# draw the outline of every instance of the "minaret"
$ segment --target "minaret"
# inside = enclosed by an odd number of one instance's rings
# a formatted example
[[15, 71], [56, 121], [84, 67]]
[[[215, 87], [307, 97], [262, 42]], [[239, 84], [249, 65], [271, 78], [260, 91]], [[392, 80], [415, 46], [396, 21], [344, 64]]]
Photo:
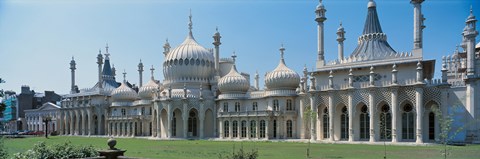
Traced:
[[142, 80], [143, 82], [143, 70], [144, 72], [143, 67], [144, 67], [142, 62], [140, 58], [140, 61], [138, 65], [139, 79], [139, 87], [142, 87], [143, 83]]
[[72, 95], [74, 93], [76, 93], [75, 84], [75, 77], [76, 63], [73, 56], [72, 55], [72, 59], [70, 63], [71, 75], [71, 91]]
[[423, 22], [425, 19], [421, 11], [421, 4], [425, 1], [423, 0], [410, 0], [411, 4], [413, 4], [414, 8], [414, 50], [423, 48], [423, 30], [425, 27], [423, 23]]
[[345, 33], [347, 32], [345, 32], [341, 22], [340, 21], [340, 25], [337, 31], [338, 50], [338, 60], [341, 61], [344, 59], [344, 47]]
[[315, 20], [318, 24], [318, 51], [318, 55], [316, 64], [317, 68], [323, 67], [325, 65], [324, 52], [324, 22], [327, 18], [325, 16], [326, 9], [322, 2], [322, 0], [320, 0], [315, 12], [316, 13], [316, 17]]
[[218, 31], [218, 26], [216, 29], [216, 32], [213, 37], [214, 41], [212, 44], [215, 46], [215, 69], [216, 75], [219, 75], [219, 46], [221, 45], [220, 38], [221, 40], [221, 36], [219, 32]]
[[467, 63], [467, 76], [471, 76], [476, 75], [475, 64], [475, 48], [476, 36], [478, 35], [478, 31], [476, 29], [476, 24], [477, 20], [473, 14], [473, 9], [470, 10], [470, 14], [468, 17], [466, 21], [466, 29], [463, 33], [466, 43]]
[[168, 38], [167, 38], [165, 43], [163, 47], [164, 49], [164, 53], [163, 51], [164, 55], [164, 56], [168, 56], [167, 55], [170, 51], [171, 46], [170, 45], [168, 41]]
[[98, 87], [101, 88], [103, 87], [102, 76], [102, 71], [103, 57], [101, 53], [101, 51], [99, 48], [99, 54], [97, 56], [98, 72]]
[[258, 91], [259, 89], [259, 76], [258, 71], [256, 71], [254, 79], [255, 79], [255, 84], [254, 82], [255, 86], [255, 87]]

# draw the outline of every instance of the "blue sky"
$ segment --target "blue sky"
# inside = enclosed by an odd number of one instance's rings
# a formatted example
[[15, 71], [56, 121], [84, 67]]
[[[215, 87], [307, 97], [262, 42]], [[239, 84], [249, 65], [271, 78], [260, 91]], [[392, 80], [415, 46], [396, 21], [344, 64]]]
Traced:
[[[28, 85], [37, 91], [51, 90], [64, 94], [70, 91], [70, 77], [69, 62], [74, 55], [77, 63], [76, 84], [81, 88], [88, 88], [93, 86], [97, 80], [97, 69], [96, 58], [99, 48], [103, 50], [106, 43], [110, 45], [111, 61], [117, 69], [117, 75], [125, 69], [129, 82], [138, 83], [137, 64], [141, 58], [147, 70], [152, 64], [156, 69], [154, 78], [163, 80], [161, 65], [163, 61], [163, 45], [167, 37], [172, 47], [179, 45], [188, 33], [188, 17], [190, 8], [193, 14], [193, 30], [196, 40], [206, 48], [212, 48], [212, 36], [217, 25], [222, 36], [221, 57], [229, 57], [234, 50], [238, 56], [237, 67], [240, 71], [253, 74], [258, 70], [262, 82], [265, 72], [273, 70], [277, 65], [280, 57], [278, 49], [283, 42], [286, 49], [285, 56], [287, 65], [300, 74], [305, 64], [310, 70], [315, 65], [317, 34], [314, 10], [319, 0], [155, 0], [84, 0], [80, 1], [66, 0], [18, 0], [14, 1], [0, 1], [0, 77], [7, 82], [0, 84], [0, 89], [19, 91], [22, 85]], [[461, 33], [472, 4], [476, 18], [480, 18], [480, 2], [476, 0], [428, 0], [423, 3], [423, 12], [426, 17], [424, 35], [424, 59], [437, 59], [436, 76], [440, 75], [441, 56], [451, 54], [461, 41]], [[367, 11], [367, 0], [323, 0], [327, 9], [325, 27], [325, 48], [327, 60], [335, 59], [337, 54], [336, 30], [341, 20], [346, 31], [345, 55], [349, 55], [356, 47], [358, 37], [362, 32]], [[413, 45], [413, 7], [408, 0], [376, 0], [379, 16], [383, 31], [387, 34], [390, 45], [398, 52], [411, 52]], [[149, 76], [148, 70], [144, 74], [145, 83]]]

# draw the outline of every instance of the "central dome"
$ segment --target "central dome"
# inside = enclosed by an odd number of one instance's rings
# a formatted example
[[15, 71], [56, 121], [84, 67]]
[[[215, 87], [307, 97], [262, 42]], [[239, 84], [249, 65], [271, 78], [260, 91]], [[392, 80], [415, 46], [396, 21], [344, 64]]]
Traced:
[[214, 70], [214, 59], [213, 54], [202, 46], [197, 43], [193, 37], [191, 30], [190, 33], [182, 44], [181, 44], [166, 55], [165, 60], [163, 64], [165, 81], [164, 82], [165, 85], [176, 83], [180, 83], [205, 82], [213, 78]]

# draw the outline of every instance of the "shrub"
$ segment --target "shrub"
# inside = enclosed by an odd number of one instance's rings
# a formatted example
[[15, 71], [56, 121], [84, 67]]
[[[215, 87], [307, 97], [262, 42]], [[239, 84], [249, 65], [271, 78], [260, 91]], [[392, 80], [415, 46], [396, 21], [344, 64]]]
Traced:
[[238, 152], [235, 152], [235, 151], [230, 155], [222, 156], [220, 153], [219, 158], [222, 159], [256, 159], [258, 156], [258, 150], [254, 149], [253, 149], [249, 152], [245, 152], [243, 149], [243, 145]]
[[22, 153], [18, 153], [14, 154], [14, 158], [17, 159], [58, 159], [75, 158], [79, 158], [94, 157], [98, 155], [97, 152], [94, 147], [90, 145], [88, 146], [75, 146], [71, 144], [72, 143], [68, 141], [62, 144], [56, 144], [52, 146], [47, 146], [44, 142], [40, 142], [34, 145], [34, 147], [30, 150], [25, 151], [27, 152]]

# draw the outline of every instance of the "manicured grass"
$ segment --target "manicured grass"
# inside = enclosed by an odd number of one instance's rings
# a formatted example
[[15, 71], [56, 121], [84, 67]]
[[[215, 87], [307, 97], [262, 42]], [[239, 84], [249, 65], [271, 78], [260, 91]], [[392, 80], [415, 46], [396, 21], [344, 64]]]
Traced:
[[[119, 138], [117, 141], [117, 148], [128, 150], [125, 155], [131, 157], [173, 159], [208, 159], [217, 158], [220, 153], [224, 154], [231, 153], [235, 147], [237, 151], [242, 145], [245, 151], [249, 151], [257, 148], [261, 159], [295, 159], [306, 158], [307, 143], [289, 142], [243, 142], [221, 141], [189, 140], [176, 140], [172, 141], [152, 140], [143, 139]], [[384, 149], [383, 145], [336, 144], [311, 144], [311, 154], [312, 158], [320, 159], [333, 158], [359, 158], [371, 159], [376, 158], [378, 159], [383, 158]], [[100, 149], [107, 149], [106, 142], [108, 138], [92, 137], [76, 137], [56, 136], [49, 139], [38, 137], [34, 137], [14, 139], [6, 139], [5, 144], [11, 157], [16, 152], [23, 152], [31, 148], [40, 141], [44, 141], [49, 145], [56, 143], [61, 143], [68, 140], [77, 145], [92, 145]], [[433, 146], [395, 146], [387, 145], [387, 159], [396, 158], [400, 159], [409, 158], [420, 158], [424, 159], [431, 158], [442, 158], [441, 153], [441, 146], [437, 145]], [[470, 145], [466, 146], [451, 146], [451, 154], [448, 158], [480, 158], [480, 145]]]

